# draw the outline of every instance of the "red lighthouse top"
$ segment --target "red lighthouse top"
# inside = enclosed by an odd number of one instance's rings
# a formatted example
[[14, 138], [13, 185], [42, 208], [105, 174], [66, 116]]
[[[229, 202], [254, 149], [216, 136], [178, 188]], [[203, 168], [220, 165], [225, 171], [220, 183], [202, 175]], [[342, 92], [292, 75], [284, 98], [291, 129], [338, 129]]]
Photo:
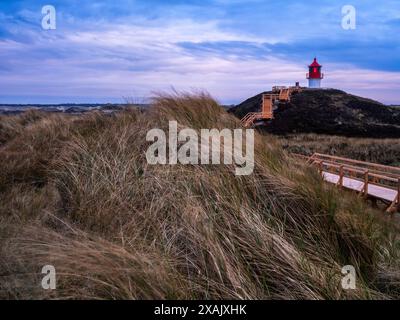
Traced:
[[322, 65], [321, 65], [317, 62], [317, 58], [314, 58], [314, 61], [309, 66], [309, 74], [307, 74], [307, 78], [310, 79], [323, 79], [323, 75], [321, 72]]
[[311, 67], [323, 67], [318, 63], [316, 58], [314, 58], [314, 60], [312, 64], [308, 66]]

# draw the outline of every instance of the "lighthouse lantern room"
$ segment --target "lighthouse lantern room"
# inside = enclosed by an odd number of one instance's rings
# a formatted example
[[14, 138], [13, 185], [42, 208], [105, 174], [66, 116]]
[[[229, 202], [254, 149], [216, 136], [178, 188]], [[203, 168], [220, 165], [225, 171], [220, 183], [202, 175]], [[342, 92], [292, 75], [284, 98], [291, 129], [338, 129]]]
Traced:
[[307, 73], [307, 78], [309, 81], [309, 88], [320, 88], [321, 86], [321, 81], [324, 77], [324, 75], [325, 74], [321, 73], [322, 66], [318, 63], [316, 58], [314, 58], [313, 64], [309, 65], [309, 73]]

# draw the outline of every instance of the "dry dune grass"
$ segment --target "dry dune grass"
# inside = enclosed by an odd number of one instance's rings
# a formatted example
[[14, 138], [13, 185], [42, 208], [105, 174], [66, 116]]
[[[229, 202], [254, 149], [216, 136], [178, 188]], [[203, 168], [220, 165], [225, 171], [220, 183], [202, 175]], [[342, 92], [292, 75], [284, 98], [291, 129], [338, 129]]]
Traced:
[[383, 139], [359, 138], [311, 134], [299, 134], [297, 135], [288, 135], [280, 138], [283, 147], [289, 151], [306, 155], [311, 155], [315, 152], [341, 156], [359, 160], [372, 162], [395, 166], [400, 166], [400, 139]]
[[[144, 137], [150, 128], [168, 128], [168, 120], [177, 120], [181, 127], [202, 128], [237, 128], [238, 123], [235, 117], [228, 115], [208, 94], [161, 94], [154, 99], [154, 109], [144, 113], [134, 109], [110, 115], [95, 113], [78, 116], [43, 115], [33, 112], [16, 117], [1, 118], [0, 179], [0, 294], [1, 298], [136, 299], [319, 299], [396, 298], [398, 290], [398, 262], [394, 232], [358, 199], [344, 195], [323, 183], [316, 172], [293, 162], [273, 138], [256, 135], [255, 168], [251, 176], [234, 176], [234, 166], [220, 165], [199, 165], [151, 166], [146, 163], [145, 152], [149, 144]], [[53, 264], [57, 272], [57, 289], [49, 292], [40, 288], [42, 265]], [[357, 290], [342, 290], [340, 267], [349, 264], [357, 268]]]

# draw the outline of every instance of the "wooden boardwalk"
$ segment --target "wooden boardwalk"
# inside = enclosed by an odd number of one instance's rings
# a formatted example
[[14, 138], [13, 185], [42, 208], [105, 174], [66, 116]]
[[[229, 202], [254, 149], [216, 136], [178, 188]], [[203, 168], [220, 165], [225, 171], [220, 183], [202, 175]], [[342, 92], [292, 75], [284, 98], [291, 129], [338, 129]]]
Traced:
[[393, 212], [400, 211], [400, 167], [395, 167], [387, 166], [356, 160], [316, 153], [309, 157], [298, 155], [294, 155], [305, 160], [310, 164], [317, 167], [321, 175], [325, 181], [336, 185], [340, 188], [352, 190], [357, 192], [364, 197], [375, 200], [379, 200], [388, 205], [387, 212]]

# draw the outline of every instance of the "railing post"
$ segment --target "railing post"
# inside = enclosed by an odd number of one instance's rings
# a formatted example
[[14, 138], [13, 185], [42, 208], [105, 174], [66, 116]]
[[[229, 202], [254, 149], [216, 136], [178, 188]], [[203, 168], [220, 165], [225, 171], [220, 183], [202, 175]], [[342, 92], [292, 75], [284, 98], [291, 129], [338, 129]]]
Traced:
[[319, 163], [319, 171], [321, 176], [323, 176], [323, 163], [321, 160]]
[[397, 192], [398, 190], [397, 199], [397, 208], [400, 212], [400, 177], [398, 180], [398, 184], [397, 189], [398, 189]]
[[369, 170], [367, 170], [365, 171], [364, 184], [364, 197], [367, 197], [368, 195], [368, 191], [369, 175]]
[[343, 186], [343, 182], [344, 172], [343, 168], [345, 167], [342, 165], [340, 166], [339, 179], [339, 187], [342, 188]]

